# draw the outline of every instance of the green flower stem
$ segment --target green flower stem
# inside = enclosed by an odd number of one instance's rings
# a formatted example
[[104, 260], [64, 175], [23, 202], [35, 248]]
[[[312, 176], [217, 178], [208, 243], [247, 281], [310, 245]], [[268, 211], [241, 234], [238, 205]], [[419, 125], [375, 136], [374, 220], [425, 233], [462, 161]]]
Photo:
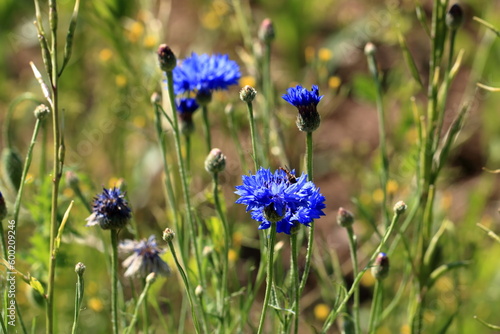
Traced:
[[253, 112], [253, 106], [251, 102], [247, 103], [248, 116], [250, 125], [251, 139], [253, 154], [254, 166], [256, 173], [260, 165], [259, 153], [257, 149], [256, 139], [255, 124]]
[[51, 105], [53, 136], [53, 167], [52, 178], [53, 182], [52, 187], [50, 230], [49, 243], [50, 247], [48, 280], [46, 316], [46, 334], [52, 334], [54, 330], [53, 312], [54, 308], [55, 282], [56, 261], [55, 246], [55, 239], [57, 234], [58, 226], [57, 215], [59, 188], [64, 160], [64, 150], [60, 120], [58, 96], [58, 58], [57, 35], [58, 17], [56, 0], [49, 0], [49, 22], [51, 34], [51, 39], [50, 56], [51, 54], [50, 69], [46, 63], [46, 69], [49, 73], [51, 88]]
[[0, 325], [2, 329], [3, 334], [4, 333], [8, 333], [8, 332], [5, 325], [3, 317], [0, 316]]
[[16, 231], [19, 214], [21, 201], [24, 189], [25, 182], [31, 163], [33, 155], [33, 149], [35, 145], [38, 134], [43, 121], [37, 118], [35, 125], [32, 137], [26, 156], [21, 178], [20, 186], [18, 190], [14, 207], [13, 219], [16, 223], [14, 225], [14, 229]]
[[188, 133], [187, 135], [184, 135], [185, 142], [186, 156], [186, 170], [188, 174], [190, 173], [191, 169], [190, 170], [191, 158], [191, 137]]
[[352, 284], [350, 289], [344, 298], [337, 307], [331, 311], [326, 320], [322, 329], [321, 333], [327, 333], [329, 328], [331, 327], [339, 312], [343, 310], [346, 304], [353, 294], [358, 287], [364, 274], [371, 266], [373, 261], [381, 250], [385, 245], [393, 231], [397, 222], [402, 214], [395, 213], [390, 224], [383, 237], [383, 238], [371, 256], [367, 266], [362, 270], [358, 274], [355, 278]]
[[368, 331], [367, 333], [371, 334], [376, 332], [379, 314], [381, 309], [383, 293], [381, 281], [377, 279], [375, 285], [372, 303], [370, 313]]
[[82, 303], [84, 292], [84, 282], [83, 275], [77, 274], [77, 280], [75, 294], [75, 304], [74, 319], [72, 329], [72, 334], [76, 334], [77, 332], [78, 321]]
[[[146, 282], [142, 292], [136, 304], [132, 319], [129, 325], [125, 330], [123, 333], [126, 334], [130, 334], [133, 329], [138, 319], [139, 309], [140, 311], [142, 304], [147, 305], [147, 294], [154, 280], [155, 279], [147, 280], [146, 278]], [[148, 333], [147, 331], [143, 333]]]
[[291, 282], [291, 286], [293, 290], [294, 296], [293, 294], [294, 302], [293, 306], [294, 316], [294, 333], [297, 334], [299, 327], [300, 306], [299, 283], [298, 260], [297, 231], [293, 231], [290, 237], [291, 255], [291, 277], [292, 281]]
[[[212, 147], [211, 138], [210, 124], [208, 114], [208, 108], [206, 104], [202, 104], [202, 111], [203, 121], [204, 127], [205, 139], [207, 146], [207, 154], [211, 151]], [[171, 94], [172, 98], [175, 96]]]
[[[310, 270], [311, 263], [312, 259], [312, 254], [314, 238], [314, 220], [310, 224], [309, 231], [305, 264], [304, 271], [301, 280], [299, 288], [299, 295], [301, 295], [305, 287]], [[313, 151], [312, 132], [306, 132], [306, 168], [308, 176], [308, 181], [313, 181]]]
[[[350, 225], [347, 229], [349, 244], [350, 251], [353, 270], [353, 277], [357, 277], [358, 273], [357, 247], [356, 237], [354, 233], [353, 229]], [[360, 302], [360, 295], [359, 286], [354, 289], [354, 297], [352, 310], [353, 316], [353, 321], [355, 328], [355, 333], [361, 333], [360, 324], [359, 308]]]
[[229, 262], [228, 255], [230, 247], [230, 239], [231, 233], [230, 228], [225, 215], [223, 211], [219, 196], [218, 183], [218, 174], [213, 172], [213, 193], [216, 210], [221, 221], [223, 225], [224, 231], [224, 249], [222, 253], [222, 277], [220, 291], [219, 311], [223, 326], [220, 330], [221, 334], [225, 332], [225, 328], [224, 324], [226, 324], [230, 322], [226, 315], [227, 311], [227, 304], [226, 299], [228, 292], [228, 264]]
[[202, 323], [203, 327], [203, 332], [201, 330], [199, 321], [198, 321], [195, 309], [196, 308], [194, 300], [196, 300], [192, 295], [192, 289], [189, 280], [184, 271], [181, 265], [178, 260], [174, 246], [172, 241], [168, 241], [168, 244], [176, 265], [184, 283], [191, 308], [191, 312], [193, 321], [195, 328], [196, 333], [204, 333], [208, 333], [206, 326], [205, 328], [205, 323]]
[[119, 334], [118, 309], [118, 232], [115, 228], [110, 230], [111, 236], [111, 248], [112, 246], [111, 255], [111, 307], [112, 319], [113, 334]]
[[380, 171], [381, 188], [383, 192], [382, 208], [384, 220], [384, 226], [388, 226], [389, 222], [389, 213], [387, 207], [387, 184], [389, 176], [389, 162], [387, 154], [386, 145], [385, 117], [385, 113], [383, 103], [382, 89], [374, 53], [369, 53], [367, 57], [369, 68], [376, 86], [376, 100], [378, 119], [379, 140], [380, 156], [382, 167]]
[[275, 239], [276, 239], [277, 224], [272, 222], [269, 234], [268, 245], [267, 270], [266, 283], [266, 289], [265, 294], [262, 311], [260, 317], [259, 326], [256, 334], [260, 334], [263, 332], [266, 313], [270, 299], [273, 283], [274, 254]]
[[249, 51], [253, 49], [252, 35], [249, 28], [248, 21], [245, 16], [245, 12], [242, 7], [241, 0], [232, 0], [232, 6], [234, 10], [236, 17], [237, 22], [240, 29], [245, 47]]
[[[139, 298], [139, 300], [136, 305], [136, 309], [138, 308], [140, 303], [142, 303], [143, 307], [143, 333], [149, 333], [149, 326], [150, 318], [149, 320], [148, 301], [148, 297], [147, 292], [149, 288], [148, 283], [150, 286], [151, 282], [150, 282], [146, 279], [144, 280], [143, 281], [143, 292]], [[137, 310], [134, 314], [134, 317], [137, 312]], [[142, 296], [143, 297], [143, 301], [141, 301]], [[134, 326], [128, 326], [131, 328]], [[144, 293], [144, 298], [143, 296]]]

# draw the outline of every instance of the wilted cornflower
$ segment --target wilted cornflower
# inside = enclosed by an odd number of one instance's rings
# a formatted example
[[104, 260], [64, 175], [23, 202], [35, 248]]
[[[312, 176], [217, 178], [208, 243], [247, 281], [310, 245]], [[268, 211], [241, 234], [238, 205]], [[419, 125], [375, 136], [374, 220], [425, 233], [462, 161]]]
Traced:
[[297, 108], [299, 113], [297, 117], [296, 124], [300, 131], [308, 132], [312, 132], [318, 128], [320, 124], [320, 116], [317, 110], [317, 105], [323, 97], [319, 95], [319, 87], [313, 84], [311, 91], [308, 90], [300, 85], [295, 86], [287, 89], [287, 93], [282, 96], [283, 99]]
[[266, 229], [270, 227], [272, 223], [277, 223], [277, 233], [282, 233], [290, 234], [291, 228], [297, 226], [298, 223], [308, 226], [315, 219], [319, 218], [324, 214], [322, 210], [326, 207], [324, 203], [325, 199], [313, 182], [307, 180], [307, 174], [303, 173], [300, 177], [295, 177], [295, 173], [293, 170], [289, 172], [281, 168], [275, 171], [273, 175], [269, 169], [260, 168], [255, 175], [242, 175], [243, 185], [236, 186], [237, 191], [235, 193], [241, 197], [235, 202], [247, 205], [247, 212], [251, 210], [251, 217], [255, 220], [261, 222], [259, 229]]
[[103, 188], [103, 192], [97, 195], [94, 199], [92, 210], [92, 214], [86, 219], [89, 222], [85, 226], [94, 226], [99, 224], [102, 229], [119, 229], [124, 227], [131, 217], [131, 211], [125, 198], [124, 195], [119, 188], [114, 187], [114, 188], [107, 189]]
[[121, 242], [118, 248], [121, 253], [128, 253], [133, 252], [129, 257], [122, 262], [123, 267], [126, 268], [124, 275], [126, 277], [138, 276], [144, 278], [153, 272], [157, 275], [161, 275], [165, 276], [169, 275], [171, 271], [169, 265], [159, 256], [165, 251], [157, 246], [155, 235], [151, 235], [148, 239], [144, 239], [140, 241], [128, 240]]
[[176, 106], [177, 112], [179, 116], [181, 129], [182, 133], [187, 134], [191, 134], [194, 130], [194, 124], [192, 118], [193, 113], [197, 110], [199, 106], [195, 99], [191, 98], [182, 98], [176, 100]]
[[217, 90], [227, 90], [229, 86], [237, 84], [241, 76], [239, 65], [234, 61], [229, 59], [228, 55], [215, 54], [213, 55], [204, 54], [200, 55], [192, 52], [191, 56], [181, 61], [179, 65], [173, 70], [174, 88], [176, 94], [182, 94], [188, 92], [196, 92], [197, 96], [210, 96], [212, 91]]

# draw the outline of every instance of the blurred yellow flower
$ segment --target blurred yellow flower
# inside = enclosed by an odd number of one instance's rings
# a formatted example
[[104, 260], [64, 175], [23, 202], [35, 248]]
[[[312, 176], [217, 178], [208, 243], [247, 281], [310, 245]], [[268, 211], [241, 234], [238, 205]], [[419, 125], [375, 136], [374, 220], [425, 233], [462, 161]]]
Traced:
[[34, 179], [33, 174], [29, 173], [27, 173], [25, 181], [26, 184], [30, 184], [33, 183]]
[[408, 324], [404, 324], [406, 325], [401, 326], [400, 330], [400, 334], [409, 334], [411, 333], [411, 329], [409, 325]]
[[110, 188], [117, 187], [117, 185], [120, 181], [122, 179], [115, 177], [113, 177], [109, 179], [108, 183], [108, 187]]
[[394, 180], [389, 180], [386, 186], [387, 192], [389, 195], [393, 195], [397, 192], [399, 187], [398, 183]]
[[100, 312], [102, 311], [104, 307], [102, 302], [99, 298], [93, 297], [89, 299], [87, 304], [89, 308], [95, 312]]
[[202, 25], [207, 29], [212, 30], [214, 30], [218, 28], [221, 24], [221, 20], [220, 18], [215, 11], [211, 10], [208, 12], [203, 14], [201, 20]]
[[256, 79], [252, 76], [244, 76], [240, 78], [239, 84], [242, 88], [243, 87], [247, 85], [251, 86], [251, 87], [255, 88], [256, 83]]
[[106, 48], [103, 48], [99, 53], [99, 58], [102, 62], [106, 62], [112, 58], [113, 54], [113, 53], [110, 49]]
[[328, 84], [329, 88], [333, 89], [337, 89], [341, 84], [341, 80], [340, 77], [336, 76], [330, 76], [328, 80]]
[[330, 314], [331, 309], [328, 305], [323, 303], [320, 303], [315, 306], [313, 311], [314, 315], [315, 318], [319, 321], [325, 321], [328, 316], [329, 312]]
[[431, 310], [424, 310], [424, 315], [423, 315], [425, 322], [429, 323], [433, 323], [435, 321], [436, 317], [435, 313]]
[[238, 253], [233, 249], [229, 249], [228, 254], [228, 260], [233, 263], [238, 259]]
[[127, 36], [129, 40], [133, 43], [137, 42], [137, 41], [142, 35], [144, 31], [144, 27], [142, 23], [137, 21], [135, 21], [130, 27], [130, 28], [129, 32]]
[[379, 204], [382, 203], [383, 199], [383, 190], [379, 188], [375, 190], [372, 195], [372, 198], [374, 202]]
[[70, 188], [65, 188], [63, 191], [63, 195], [66, 197], [70, 198], [73, 197], [74, 193], [72, 189]]
[[148, 49], [152, 49], [156, 47], [158, 43], [157, 39], [155, 36], [151, 35], [147, 35], [144, 40], [144, 47]]
[[138, 128], [144, 128], [146, 124], [146, 118], [143, 116], [135, 116], [133, 119], [133, 124]]
[[453, 196], [451, 192], [447, 191], [443, 193], [443, 194], [440, 201], [440, 206], [443, 211], [445, 211], [449, 210], [452, 204], [453, 200]]
[[331, 50], [327, 48], [320, 48], [318, 52], [318, 56], [319, 60], [323, 62], [327, 62], [332, 59], [333, 54]]
[[117, 86], [121, 88], [127, 85], [127, 80], [126, 76], [122, 75], [117, 75], [115, 78], [115, 82]]
[[390, 329], [386, 326], [382, 326], [376, 330], [376, 333], [379, 334], [391, 334], [391, 333]]

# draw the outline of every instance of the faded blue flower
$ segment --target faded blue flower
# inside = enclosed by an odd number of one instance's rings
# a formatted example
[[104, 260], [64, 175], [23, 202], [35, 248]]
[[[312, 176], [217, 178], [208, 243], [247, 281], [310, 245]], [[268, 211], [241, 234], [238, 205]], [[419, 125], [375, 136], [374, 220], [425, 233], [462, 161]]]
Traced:
[[295, 171], [288, 172], [281, 168], [277, 170], [273, 173], [268, 169], [261, 168], [255, 175], [246, 175], [242, 176], [243, 184], [236, 187], [237, 191], [235, 193], [241, 197], [235, 202], [247, 205], [246, 212], [250, 211], [252, 219], [261, 222], [259, 229], [266, 229], [270, 227], [272, 223], [277, 223], [277, 233], [282, 233], [290, 234], [291, 228], [295, 226], [299, 223], [308, 226], [315, 219], [319, 218], [324, 214], [322, 210], [326, 207], [324, 203], [325, 199], [313, 182], [307, 180], [307, 174], [303, 173], [300, 177], [295, 177]]
[[89, 222], [85, 226], [94, 226], [99, 224], [102, 229], [119, 229], [124, 227], [131, 217], [131, 211], [125, 198], [124, 195], [119, 188], [114, 187], [114, 188], [107, 189], [103, 188], [103, 192], [97, 195], [94, 199], [92, 210], [92, 214], [86, 219]]
[[147, 240], [136, 241], [127, 239], [121, 242], [118, 248], [121, 253], [133, 253], [123, 261], [122, 266], [127, 269], [124, 274], [125, 277], [130, 277], [135, 276], [144, 278], [151, 273], [165, 276], [169, 275], [171, 271], [169, 265], [159, 256], [165, 251], [157, 246], [155, 235], [151, 235]]
[[200, 55], [192, 52], [191, 56], [181, 61], [179, 65], [173, 70], [174, 88], [176, 94], [180, 94], [193, 91], [200, 95], [210, 94], [213, 90], [226, 90], [229, 86], [237, 84], [241, 76], [240, 70], [238, 64], [234, 61], [229, 59], [228, 55], [215, 54], [213, 55], [204, 54]]
[[300, 131], [311, 132], [317, 129], [320, 124], [320, 116], [317, 110], [317, 106], [323, 97], [319, 95], [319, 87], [313, 84], [311, 91], [308, 90], [300, 85], [295, 86], [287, 89], [287, 93], [282, 96], [283, 99], [298, 109], [299, 114], [298, 114], [296, 123]]

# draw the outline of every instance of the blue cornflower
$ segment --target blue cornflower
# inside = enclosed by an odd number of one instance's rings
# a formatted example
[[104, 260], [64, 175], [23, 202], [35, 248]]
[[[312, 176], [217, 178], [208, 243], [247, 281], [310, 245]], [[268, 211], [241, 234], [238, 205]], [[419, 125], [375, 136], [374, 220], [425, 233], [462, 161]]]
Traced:
[[124, 275], [126, 277], [136, 276], [144, 278], [148, 275], [153, 272], [157, 275], [161, 275], [166, 276], [170, 274], [171, 270], [167, 263], [161, 258], [160, 254], [164, 253], [164, 250], [157, 246], [155, 235], [151, 235], [148, 239], [144, 239], [140, 241], [128, 240], [128, 239], [121, 242], [118, 248], [120, 252], [125, 253], [133, 252], [129, 257], [124, 260], [122, 264], [124, 268], [126, 268]]
[[180, 94], [193, 91], [200, 95], [210, 95], [213, 90], [227, 90], [229, 86], [237, 84], [241, 76], [240, 70], [238, 64], [234, 61], [229, 59], [228, 55], [215, 54], [213, 55], [204, 54], [200, 55], [192, 52], [191, 56], [185, 59], [173, 70], [174, 88], [176, 94]]
[[282, 96], [283, 99], [297, 108], [299, 112], [296, 123], [300, 131], [312, 132], [318, 128], [320, 123], [320, 116], [317, 110], [317, 106], [323, 97], [319, 95], [319, 87], [313, 84], [311, 91], [308, 90], [300, 85], [295, 86], [287, 89], [287, 93]]
[[242, 176], [243, 184], [236, 187], [237, 191], [235, 193], [241, 197], [235, 203], [248, 205], [246, 211], [251, 211], [251, 217], [255, 220], [261, 222], [259, 229], [266, 229], [270, 227], [272, 223], [277, 223], [277, 233], [283, 232], [290, 235], [291, 228], [298, 225], [298, 223], [308, 226], [315, 219], [319, 218], [325, 213], [321, 210], [325, 208], [325, 199], [313, 182], [307, 180], [307, 174], [303, 173], [300, 177], [295, 177], [295, 171], [289, 172], [281, 168], [275, 171], [273, 175], [269, 169], [260, 168], [255, 175], [246, 175]]
[[114, 187], [114, 188], [107, 189], [103, 188], [103, 192], [97, 195], [94, 199], [92, 213], [86, 220], [89, 222], [85, 226], [94, 226], [99, 224], [102, 229], [119, 229], [124, 227], [131, 217], [131, 211], [125, 198], [124, 195], [119, 188]]

